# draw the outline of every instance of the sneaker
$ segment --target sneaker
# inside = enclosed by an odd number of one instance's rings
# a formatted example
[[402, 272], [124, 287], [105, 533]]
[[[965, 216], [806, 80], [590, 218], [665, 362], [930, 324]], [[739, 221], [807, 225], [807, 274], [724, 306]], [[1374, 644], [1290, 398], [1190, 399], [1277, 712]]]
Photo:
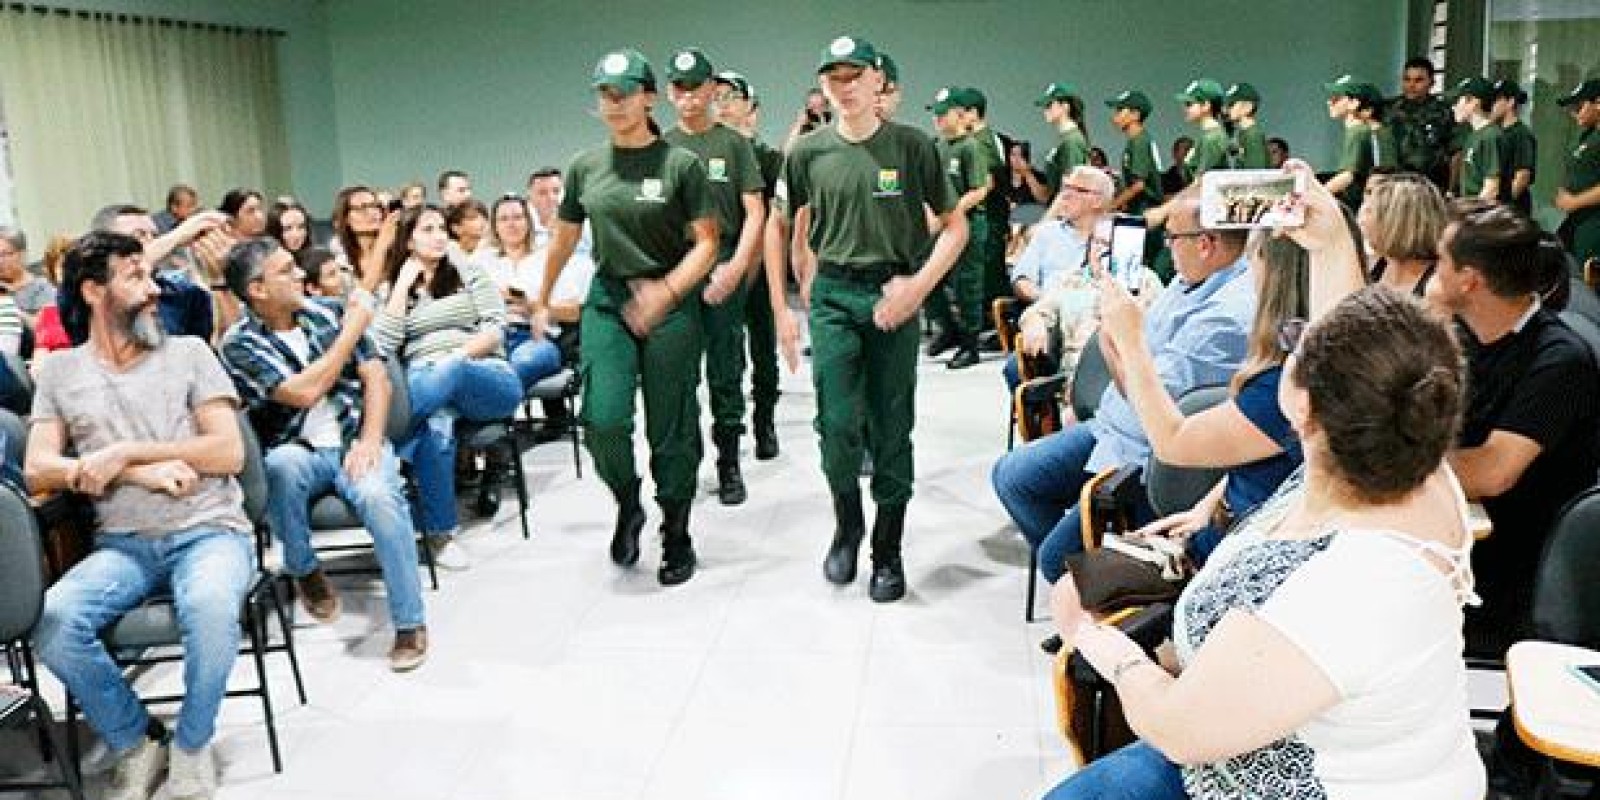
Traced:
[[107, 800], [148, 800], [154, 793], [168, 769], [169, 748], [165, 745], [146, 737], [141, 737], [138, 745], [123, 755], [113, 767]]
[[167, 787], [171, 800], [211, 800], [217, 789], [217, 775], [210, 745], [190, 753], [177, 746], [171, 747], [170, 770]]
[[340, 599], [336, 591], [321, 568], [317, 568], [304, 577], [295, 579], [302, 605], [313, 618], [324, 624], [332, 623], [339, 618], [341, 609]]
[[432, 553], [434, 563], [439, 568], [452, 571], [462, 571], [468, 569], [471, 565], [470, 557], [464, 547], [455, 536], [427, 536], [425, 540]]
[[395, 672], [408, 672], [420, 666], [427, 660], [427, 643], [426, 626], [407, 631], [397, 631], [393, 646], [388, 656], [390, 669]]

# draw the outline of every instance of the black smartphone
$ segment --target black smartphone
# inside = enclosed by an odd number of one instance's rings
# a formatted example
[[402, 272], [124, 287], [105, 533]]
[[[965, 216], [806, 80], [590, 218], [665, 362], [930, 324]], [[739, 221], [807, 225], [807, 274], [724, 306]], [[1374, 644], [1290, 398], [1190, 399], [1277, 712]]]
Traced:
[[1110, 242], [1108, 269], [1110, 274], [1132, 293], [1137, 294], [1139, 290], [1141, 271], [1145, 261], [1145, 248], [1147, 229], [1144, 217], [1129, 215], [1116, 215], [1113, 220]]
[[507, 288], [507, 293], [514, 297], [525, 300], [527, 296], [525, 291], [518, 287], [512, 286]]

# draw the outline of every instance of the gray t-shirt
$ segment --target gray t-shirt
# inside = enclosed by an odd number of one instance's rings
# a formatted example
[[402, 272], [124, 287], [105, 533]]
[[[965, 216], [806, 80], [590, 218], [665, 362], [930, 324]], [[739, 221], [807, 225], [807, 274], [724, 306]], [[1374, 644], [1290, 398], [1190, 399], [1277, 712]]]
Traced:
[[14, 294], [17, 304], [22, 311], [30, 315], [37, 314], [45, 306], [54, 304], [57, 299], [57, 292], [55, 287], [42, 277], [30, 276]]
[[[239, 401], [232, 382], [204, 340], [175, 335], [124, 372], [109, 372], [86, 344], [39, 361], [33, 420], [60, 419], [66, 424], [67, 442], [79, 454], [91, 454], [119, 441], [178, 441], [196, 436], [195, 409], [209, 401], [223, 398], [236, 407]], [[248, 534], [252, 526], [243, 512], [241, 487], [233, 477], [204, 477], [193, 493], [180, 499], [131, 485], [116, 484], [95, 503], [101, 532], [157, 536], [199, 528], [226, 529]]]

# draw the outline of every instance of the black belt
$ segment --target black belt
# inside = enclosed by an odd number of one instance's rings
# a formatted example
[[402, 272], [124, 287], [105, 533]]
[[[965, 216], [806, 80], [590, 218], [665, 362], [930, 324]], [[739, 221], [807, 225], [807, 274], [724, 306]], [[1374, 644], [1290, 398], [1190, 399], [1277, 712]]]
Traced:
[[906, 265], [893, 263], [882, 263], [862, 265], [851, 265], [822, 262], [818, 268], [819, 274], [839, 280], [876, 286], [880, 286], [894, 277], [909, 274], [911, 270]]

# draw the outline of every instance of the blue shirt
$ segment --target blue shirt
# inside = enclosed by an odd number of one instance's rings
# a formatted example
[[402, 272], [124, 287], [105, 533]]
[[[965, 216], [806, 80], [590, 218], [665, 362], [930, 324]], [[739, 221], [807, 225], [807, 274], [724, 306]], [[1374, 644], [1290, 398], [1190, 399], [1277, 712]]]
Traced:
[[1232, 515], [1236, 519], [1250, 512], [1274, 493], [1278, 487], [1302, 462], [1301, 446], [1295, 432], [1279, 406], [1278, 391], [1283, 367], [1273, 367], [1247, 380], [1232, 401], [1246, 419], [1264, 435], [1283, 448], [1283, 453], [1229, 469], [1224, 500]]
[[[1143, 331], [1154, 357], [1157, 372], [1169, 394], [1176, 398], [1194, 387], [1226, 383], [1244, 361], [1256, 306], [1256, 291], [1246, 258], [1242, 255], [1235, 263], [1219, 271], [1198, 285], [1189, 284], [1179, 274], [1147, 313]], [[1129, 463], [1146, 464], [1151, 448], [1137, 415], [1114, 382], [1106, 387], [1095, 416], [1087, 423], [1097, 442], [1084, 468], [1091, 473]]]
[[1050, 288], [1060, 275], [1083, 269], [1088, 242], [1079, 232], [1064, 220], [1044, 220], [1036, 226], [1029, 243], [1012, 268], [1010, 275], [1012, 283], [1027, 278], [1042, 292]]

